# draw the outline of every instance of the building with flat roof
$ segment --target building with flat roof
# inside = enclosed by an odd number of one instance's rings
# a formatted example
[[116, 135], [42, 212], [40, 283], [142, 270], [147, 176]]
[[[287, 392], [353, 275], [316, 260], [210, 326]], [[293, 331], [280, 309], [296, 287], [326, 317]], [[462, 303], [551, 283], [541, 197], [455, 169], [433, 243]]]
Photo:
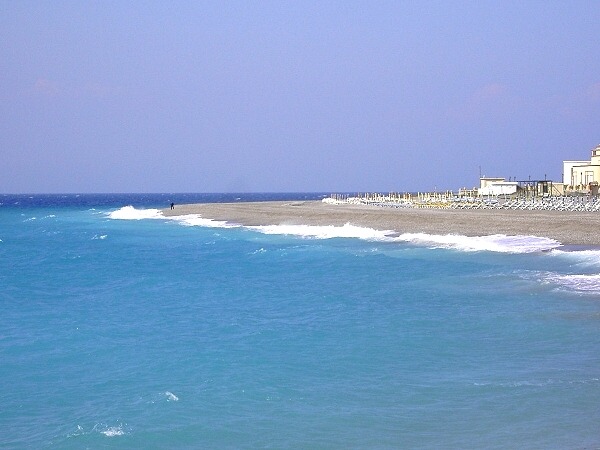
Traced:
[[567, 161], [563, 161], [563, 184], [567, 186], [567, 190], [576, 191], [589, 191], [592, 185], [596, 185], [600, 180], [600, 144], [591, 150], [591, 159], [588, 161], [575, 161], [571, 160]]
[[483, 196], [488, 196], [511, 195], [516, 193], [518, 188], [518, 182], [507, 182], [505, 178], [493, 177], [480, 177], [480, 187], [478, 190], [478, 195]]

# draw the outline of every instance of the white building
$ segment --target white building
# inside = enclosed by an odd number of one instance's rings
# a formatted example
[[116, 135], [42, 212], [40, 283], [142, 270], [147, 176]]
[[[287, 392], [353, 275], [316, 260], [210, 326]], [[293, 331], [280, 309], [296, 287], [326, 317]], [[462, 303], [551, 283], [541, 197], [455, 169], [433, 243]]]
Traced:
[[563, 183], [570, 190], [588, 190], [591, 183], [596, 183], [600, 181], [600, 145], [591, 150], [591, 159], [588, 161], [563, 161]]
[[516, 182], [507, 182], [504, 178], [482, 177], [480, 180], [480, 187], [478, 190], [478, 196], [490, 196], [511, 195], [517, 193], [518, 183]]

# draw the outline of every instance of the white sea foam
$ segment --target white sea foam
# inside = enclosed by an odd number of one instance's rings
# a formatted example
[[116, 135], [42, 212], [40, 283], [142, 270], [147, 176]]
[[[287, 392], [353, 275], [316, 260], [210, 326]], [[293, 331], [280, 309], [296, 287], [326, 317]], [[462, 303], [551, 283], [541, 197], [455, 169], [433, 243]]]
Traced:
[[568, 251], [564, 251], [559, 249], [555, 249], [550, 254], [555, 257], [566, 260], [575, 266], [582, 267], [600, 267], [600, 250], [590, 250]]
[[190, 215], [176, 216], [170, 217], [168, 218], [179, 222], [183, 225], [190, 226], [195, 226], [217, 228], [235, 228], [240, 226], [223, 221], [218, 221], [210, 219], [203, 218], [199, 215], [191, 214]]
[[179, 401], [179, 397], [176, 396], [176, 395], [169, 391], [167, 391], [164, 393], [167, 399], [167, 401]]
[[[98, 423], [92, 428], [91, 432], [97, 432], [104, 435], [108, 437], [112, 437], [121, 436], [127, 434], [126, 425], [121, 424], [110, 426], [104, 423]], [[78, 425], [76, 433], [69, 435], [69, 437], [75, 437], [73, 436], [88, 434], [82, 426]]]
[[539, 276], [541, 282], [547, 284], [555, 285], [557, 289], [574, 293], [600, 295], [600, 274], [562, 274], [551, 272], [542, 272]]
[[154, 219], [160, 219], [164, 218], [161, 211], [157, 209], [137, 209], [132, 206], [125, 206], [108, 214], [108, 217], [112, 219], [125, 220], [131, 220]]
[[108, 213], [108, 217], [111, 219], [120, 220], [136, 220], [153, 219], [170, 220], [178, 222], [186, 226], [195, 226], [219, 228], [227, 228], [238, 227], [239, 225], [230, 224], [226, 222], [203, 218], [199, 215], [195, 214], [176, 216], [164, 216], [161, 210], [157, 209], [138, 209], [130, 205]]
[[[561, 245], [558, 241], [548, 238], [532, 236], [518, 236], [496, 235], [473, 237], [458, 235], [436, 235], [420, 233], [412, 233], [398, 234], [391, 230], [378, 230], [370, 228], [356, 226], [348, 223], [342, 226], [284, 225], [250, 226], [246, 228], [268, 235], [292, 235], [307, 238], [323, 239], [340, 238], [356, 238], [371, 241], [398, 242], [405, 242], [432, 248], [444, 248], [462, 251], [487, 251], [507, 253], [526, 253], [553, 250]], [[220, 228], [231, 228], [240, 226], [232, 223], [204, 218], [196, 214], [165, 217], [159, 209], [137, 209], [132, 206], [126, 206], [108, 214], [108, 218], [123, 220], [160, 219], [176, 221], [185, 226], [194, 226]]]
[[259, 226], [248, 227], [248, 228], [262, 233], [271, 235], [276, 234], [301, 236], [302, 237], [322, 239], [341, 238], [356, 238], [368, 240], [384, 240], [389, 239], [389, 235], [393, 233], [391, 230], [383, 231], [368, 228], [355, 226], [350, 224], [346, 224], [342, 226], [321, 226], [299, 225], [281, 225]]
[[120, 436], [125, 434], [125, 432], [121, 426], [117, 426], [119, 427], [110, 427], [107, 429], [101, 432], [103, 434], [108, 437]]
[[505, 253], [528, 253], [546, 251], [553, 249], [561, 245], [558, 241], [548, 238], [541, 237], [516, 235], [517, 236], [498, 235], [480, 236], [471, 237], [459, 235], [434, 235], [419, 233], [406, 233], [394, 238], [397, 241], [409, 242], [418, 245], [424, 245], [435, 248], [446, 248], [469, 252], [480, 251], [487, 251]]
[[496, 235], [473, 237], [458, 235], [436, 235], [420, 233], [407, 233], [399, 235], [390, 230], [377, 230], [370, 228], [360, 227], [349, 224], [342, 226], [277, 225], [266, 226], [247, 227], [265, 234], [282, 234], [321, 239], [340, 238], [357, 238], [372, 241], [397, 242], [405, 242], [435, 248], [444, 248], [465, 251], [487, 251], [507, 253], [526, 253], [546, 251], [556, 248], [561, 245], [558, 241], [547, 238], [532, 236], [518, 236]]

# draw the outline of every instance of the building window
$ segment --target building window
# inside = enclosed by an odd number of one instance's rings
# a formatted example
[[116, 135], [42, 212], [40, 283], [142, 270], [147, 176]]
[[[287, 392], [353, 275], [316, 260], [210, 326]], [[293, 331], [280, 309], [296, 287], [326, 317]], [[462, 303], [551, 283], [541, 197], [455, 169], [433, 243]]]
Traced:
[[588, 184], [594, 181], [594, 172], [592, 171], [586, 171], [585, 174], [585, 184]]

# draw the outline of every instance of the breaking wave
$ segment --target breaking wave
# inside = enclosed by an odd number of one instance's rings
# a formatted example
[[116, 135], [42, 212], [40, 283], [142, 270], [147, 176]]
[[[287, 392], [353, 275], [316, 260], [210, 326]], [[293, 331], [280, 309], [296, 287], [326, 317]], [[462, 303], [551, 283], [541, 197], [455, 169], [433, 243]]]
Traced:
[[200, 215], [192, 214], [189, 215], [169, 217], [166, 219], [171, 219], [176, 221], [186, 226], [195, 226], [217, 228], [235, 228], [240, 226], [223, 221], [218, 221], [210, 219], [202, 218]]
[[554, 285], [559, 290], [574, 293], [583, 294], [600, 295], [600, 274], [562, 274], [550, 272], [539, 274], [540, 281], [545, 284]]
[[246, 227], [264, 234], [292, 235], [296, 236], [321, 239], [342, 238], [357, 238], [367, 240], [388, 240], [392, 230], [382, 231], [364, 227], [360, 227], [349, 224], [341, 226], [321, 226], [299, 225], [280, 225], [258, 226]]
[[487, 251], [505, 253], [528, 253], [548, 251], [558, 247], [561, 245], [558, 241], [548, 238], [533, 236], [514, 235], [516, 236], [500, 235], [478, 236], [472, 237], [457, 235], [433, 235], [417, 233], [413, 234], [401, 234], [396, 239], [400, 241], [404, 241], [436, 248], [446, 248], [469, 252], [482, 251]]
[[194, 214], [178, 216], [171, 216], [167, 217], [163, 215], [161, 210], [157, 209], [137, 209], [130, 205], [111, 212], [107, 215], [110, 219], [121, 220], [136, 220], [151, 219], [170, 220], [175, 221], [187, 226], [197, 226], [208, 227], [227, 228], [236, 227], [239, 225], [230, 224], [226, 222], [202, 218], [200, 215]]
[[566, 251], [560, 249], [556, 249], [549, 253], [554, 257], [567, 260], [573, 266], [581, 268], [600, 268], [600, 250], [588, 250]]
[[[250, 226], [245, 228], [261, 233], [271, 235], [292, 235], [307, 238], [321, 239], [344, 238], [354, 238], [371, 241], [392, 242], [400, 242], [433, 248], [451, 249], [468, 252], [485, 251], [508, 253], [529, 253], [553, 250], [561, 246], [560, 242], [549, 238], [530, 236], [519, 236], [495, 235], [471, 237], [460, 235], [436, 235], [421, 233], [408, 233], [400, 234], [391, 230], [378, 230], [370, 228], [357, 226], [348, 223], [342, 226], [284, 225]], [[214, 227], [219, 228], [235, 228], [241, 225], [204, 218], [196, 214], [165, 217], [159, 209], [137, 209], [132, 206], [125, 206], [108, 214], [109, 218], [119, 220], [134, 220], [151, 219], [172, 220], [186, 226]]]
[[160, 219], [164, 218], [161, 211], [157, 209], [137, 209], [130, 205], [121, 208], [112, 212], [108, 214], [108, 217], [112, 219], [123, 220], [131, 220], [154, 219]]
[[557, 248], [561, 245], [558, 241], [548, 238], [532, 236], [517, 236], [495, 235], [471, 237], [459, 235], [436, 235], [421, 233], [409, 233], [399, 234], [389, 230], [378, 230], [346, 224], [342, 226], [277, 225], [252, 227], [248, 228], [267, 234], [283, 234], [322, 239], [339, 238], [353, 238], [389, 242], [403, 242], [431, 248], [441, 248], [472, 252], [479, 251], [488, 251], [506, 253], [527, 253], [547, 251]]

